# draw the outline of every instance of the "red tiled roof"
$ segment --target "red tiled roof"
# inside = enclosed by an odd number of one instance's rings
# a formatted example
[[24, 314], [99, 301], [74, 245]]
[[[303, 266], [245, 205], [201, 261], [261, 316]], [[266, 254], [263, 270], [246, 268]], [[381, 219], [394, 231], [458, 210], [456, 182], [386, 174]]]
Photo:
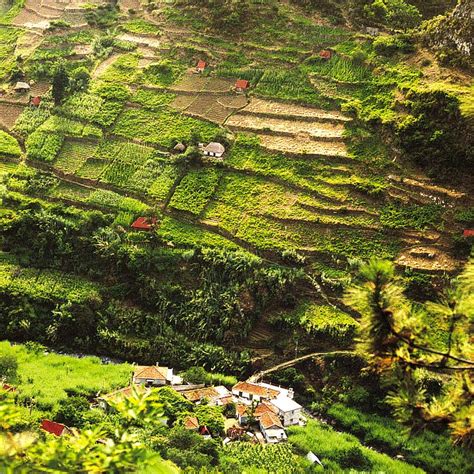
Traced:
[[42, 98], [38, 96], [31, 98], [31, 104], [35, 106], [39, 106], [41, 102]]
[[241, 79], [238, 79], [236, 82], [235, 87], [239, 89], [247, 89], [249, 86], [249, 81]]
[[463, 236], [466, 237], [474, 237], [474, 230], [469, 229], [465, 229], [463, 233]]
[[199, 423], [197, 418], [195, 417], [188, 416], [184, 421], [184, 427], [187, 429], [198, 429], [199, 427]]
[[195, 402], [205, 398], [212, 400], [219, 397], [219, 393], [215, 389], [214, 387], [207, 387], [205, 388], [197, 389], [184, 391], [182, 394], [184, 397], [193, 402]]
[[207, 426], [203, 425], [205, 426], [201, 426], [199, 430], [199, 434], [202, 435], [209, 435], [210, 437], [210, 433], [207, 427]]
[[281, 424], [280, 419], [275, 414], [268, 412], [270, 413], [265, 413], [261, 416], [259, 421], [264, 429], [268, 429], [272, 427], [283, 428]]
[[2, 390], [6, 391], [7, 392], [12, 392], [16, 391], [16, 388], [8, 384], [4, 383], [2, 385]]
[[61, 436], [63, 432], [66, 428], [66, 426], [60, 423], [59, 423], [45, 419], [46, 420], [43, 420], [41, 424], [41, 428], [47, 432], [48, 432], [57, 436]]
[[246, 382], [239, 382], [231, 389], [234, 391], [238, 391], [260, 396], [267, 398], [274, 398], [278, 396], [279, 392], [276, 390], [271, 389], [254, 384]]
[[138, 366], [134, 372], [134, 378], [152, 379], [157, 380], [167, 380], [168, 368], [164, 367], [152, 366]]
[[112, 392], [103, 395], [98, 397], [106, 401], [109, 400], [116, 400], [120, 398], [130, 397], [134, 392], [134, 390], [140, 393], [144, 392], [145, 388], [141, 385], [130, 385], [130, 386], [118, 389]]
[[206, 65], [206, 62], [202, 60], [199, 60], [197, 64], [197, 68], [200, 69], [205, 69]]
[[236, 407], [237, 414], [240, 416], [244, 416], [246, 414], [248, 407], [248, 406], [241, 404], [237, 404]]
[[139, 217], [133, 222], [131, 226], [133, 229], [142, 230], [151, 230], [154, 225], [156, 224], [156, 218]]
[[332, 52], [329, 50], [321, 50], [319, 54], [320, 58], [325, 59], [330, 59], [332, 55]]
[[262, 416], [266, 413], [270, 413], [275, 414], [276, 410], [272, 407], [269, 405], [265, 403], [259, 403], [255, 410], [254, 415], [257, 419], [258, 418]]

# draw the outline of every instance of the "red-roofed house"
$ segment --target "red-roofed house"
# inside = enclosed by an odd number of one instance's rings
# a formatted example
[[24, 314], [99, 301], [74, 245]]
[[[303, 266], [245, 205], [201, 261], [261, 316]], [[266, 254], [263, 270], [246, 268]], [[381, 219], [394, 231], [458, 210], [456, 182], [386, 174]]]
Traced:
[[156, 218], [140, 217], [139, 217], [132, 223], [131, 227], [136, 230], [144, 230], [148, 231], [153, 229], [153, 228], [156, 224], [157, 220]]
[[205, 61], [201, 60], [199, 60], [196, 67], [196, 72], [200, 73], [204, 72], [205, 69], [207, 65]]
[[42, 422], [40, 427], [45, 431], [51, 434], [53, 434], [57, 436], [61, 436], [65, 434], [72, 434], [72, 432], [68, 427], [63, 424], [52, 421], [45, 419]]
[[466, 237], [474, 237], [474, 229], [465, 229], [463, 232], [463, 236]]
[[243, 92], [248, 89], [250, 85], [249, 81], [243, 79], [239, 79], [236, 81], [235, 88], [237, 92]]
[[199, 434], [206, 438], [210, 438], [212, 437], [210, 432], [207, 427], [207, 426], [204, 425], [199, 428]]
[[239, 382], [232, 387], [232, 394], [237, 397], [246, 399], [251, 401], [255, 400], [256, 401], [270, 400], [276, 398], [280, 393], [278, 390], [266, 387], [259, 384], [255, 384], [247, 382]]
[[147, 386], [159, 386], [168, 385], [173, 382], [173, 369], [156, 365], [154, 366], [137, 366], [134, 372], [133, 377], [133, 383], [138, 384], [143, 384]]
[[332, 55], [332, 52], [329, 50], [321, 50], [319, 53], [319, 57], [322, 59], [328, 60], [331, 59]]
[[197, 432], [199, 429], [199, 423], [197, 418], [196, 417], [188, 416], [184, 421], [184, 428], [188, 430], [195, 431]]
[[278, 416], [270, 412], [265, 412], [259, 419], [259, 423], [261, 431], [265, 438], [268, 443], [276, 443], [283, 440], [287, 439], [286, 433], [282, 425]]
[[36, 107], [38, 107], [41, 103], [42, 100], [40, 96], [35, 96], [37, 97], [32, 97], [30, 101], [30, 104]]
[[3, 383], [1, 386], [2, 390], [6, 391], [7, 392], [15, 392], [16, 390], [16, 388], [6, 383]]

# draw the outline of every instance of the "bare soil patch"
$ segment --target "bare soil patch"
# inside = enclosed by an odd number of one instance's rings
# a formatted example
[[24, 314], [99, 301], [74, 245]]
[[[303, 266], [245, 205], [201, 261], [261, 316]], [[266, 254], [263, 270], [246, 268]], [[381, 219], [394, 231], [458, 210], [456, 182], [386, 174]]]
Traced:
[[128, 33], [125, 33], [118, 36], [118, 40], [130, 42], [139, 45], [141, 45], [152, 48], [160, 48], [162, 43], [159, 39], [148, 36], [144, 36], [136, 35]]
[[226, 92], [230, 91], [236, 80], [223, 78], [210, 77], [207, 82], [202, 89], [203, 92]]
[[189, 75], [185, 75], [182, 80], [175, 85], [172, 90], [176, 91], [191, 92], [199, 92], [203, 90], [209, 79], [205, 77], [195, 74], [195, 75], [191, 74]]
[[336, 111], [332, 111], [330, 112], [308, 106], [287, 103], [254, 98], [245, 109], [246, 113], [275, 115], [277, 116], [314, 118], [316, 120], [325, 120], [345, 122], [352, 120]]
[[23, 110], [25, 106], [18, 104], [0, 103], [0, 125], [1, 125], [9, 129], [12, 129], [17, 119]]
[[268, 150], [292, 154], [299, 154], [318, 155], [332, 157], [346, 157], [347, 153], [346, 148], [343, 142], [320, 142], [309, 138], [285, 136], [277, 136], [261, 134], [257, 134], [260, 140], [261, 145]]
[[171, 102], [170, 106], [177, 110], [182, 111], [186, 109], [196, 100], [197, 96], [191, 95], [177, 95], [175, 99]]
[[344, 128], [342, 124], [334, 124], [329, 122], [303, 121], [287, 119], [282, 119], [275, 117], [262, 117], [254, 115], [243, 113], [232, 115], [226, 124], [230, 127], [259, 131], [268, 130], [279, 133], [290, 134], [295, 136], [302, 133], [307, 134], [314, 138], [330, 138], [335, 140], [342, 139]]
[[420, 270], [439, 272], [444, 271], [451, 272], [462, 266], [462, 262], [458, 261], [439, 248], [432, 246], [419, 246], [403, 251], [395, 262], [400, 265]]

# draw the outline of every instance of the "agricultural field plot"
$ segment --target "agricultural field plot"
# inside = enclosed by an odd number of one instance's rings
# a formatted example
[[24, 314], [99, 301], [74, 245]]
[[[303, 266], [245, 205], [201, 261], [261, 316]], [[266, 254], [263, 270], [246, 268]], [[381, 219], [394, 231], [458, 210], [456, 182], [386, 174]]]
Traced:
[[214, 193], [218, 184], [220, 178], [220, 174], [217, 170], [210, 168], [208, 168], [190, 171], [181, 181], [177, 187], [170, 201], [169, 206], [180, 211], [186, 211], [198, 215], [202, 212]]
[[262, 147], [270, 151], [287, 153], [290, 154], [312, 155], [325, 157], [346, 157], [347, 153], [346, 146], [341, 142], [316, 141], [304, 136], [300, 137], [277, 136], [261, 134], [258, 136]]
[[233, 115], [227, 120], [226, 125], [235, 130], [241, 130], [259, 133], [272, 132], [279, 135], [289, 135], [293, 137], [306, 134], [311, 138], [330, 141], [337, 141], [342, 140], [344, 129], [343, 125], [336, 124], [328, 122], [315, 120], [311, 121], [304, 121], [285, 119], [274, 117], [262, 117], [251, 114], [246, 114], [245, 111]]
[[64, 142], [62, 147], [54, 164], [54, 166], [64, 172], [73, 174], [79, 170], [90, 157], [94, 156], [97, 147], [97, 143], [80, 140], [66, 139]]
[[204, 119], [218, 124], [222, 124], [232, 112], [233, 110], [225, 107], [218, 102], [214, 96], [203, 94], [199, 94], [193, 101], [184, 111], [184, 113], [194, 116], [201, 117]]
[[180, 92], [199, 92], [203, 90], [206, 85], [209, 81], [209, 77], [204, 77], [200, 75], [194, 74], [188, 74], [183, 77], [180, 81], [171, 88], [173, 91]]
[[154, 49], [159, 49], [162, 45], [162, 41], [156, 38], [149, 36], [144, 36], [136, 34], [128, 33], [123, 33], [117, 37], [119, 40], [129, 42], [134, 44], [143, 46]]
[[252, 114], [264, 116], [275, 116], [283, 118], [309, 119], [317, 121], [320, 120], [324, 120], [330, 122], [347, 122], [351, 120], [350, 118], [345, 116], [337, 111], [327, 111], [308, 106], [300, 105], [287, 102], [282, 102], [257, 98], [252, 98], [248, 105], [244, 108], [243, 112], [247, 114]]
[[119, 117], [113, 130], [116, 135], [131, 139], [138, 140], [146, 144], [153, 144], [164, 147], [170, 147], [176, 141], [189, 141], [193, 133], [198, 133], [201, 137], [202, 141], [209, 141], [215, 136], [218, 131], [217, 127], [211, 124], [188, 117], [182, 115], [171, 110], [163, 108], [163, 109], [154, 113], [146, 110], [130, 109], [124, 111]]
[[18, 163], [4, 159], [0, 154], [0, 181], [4, 175], [14, 172], [18, 166]]
[[359, 227], [376, 229], [380, 226], [374, 216], [355, 214], [345, 211], [341, 206], [329, 206], [323, 201], [307, 193], [297, 193], [293, 190], [282, 185], [269, 182], [263, 178], [256, 178], [234, 173], [226, 173], [222, 178], [203, 219], [211, 221], [216, 225], [230, 221], [225, 209], [231, 208], [237, 223], [246, 216], [263, 217], [270, 221], [286, 223], [297, 222], [308, 225], [308, 233], [315, 224], [320, 229], [327, 227]]
[[14, 126], [16, 121], [21, 114], [25, 106], [19, 104], [15, 104], [0, 102], [0, 125], [8, 129], [12, 129]]
[[170, 194], [172, 188], [177, 180], [181, 175], [179, 168], [175, 165], [166, 162], [161, 160], [154, 159], [148, 161], [142, 166], [136, 170], [127, 183], [126, 188], [138, 193], [146, 194], [159, 202], [164, 202]]
[[80, 177], [94, 180], [98, 180], [102, 173], [106, 169], [109, 164], [109, 161], [96, 158], [88, 158], [82, 166], [77, 170], [76, 174]]
[[52, 189], [49, 194], [51, 197], [68, 201], [75, 201], [79, 203], [85, 202], [90, 195], [93, 191], [93, 189], [73, 183], [66, 182], [64, 181], [60, 181], [57, 186]]

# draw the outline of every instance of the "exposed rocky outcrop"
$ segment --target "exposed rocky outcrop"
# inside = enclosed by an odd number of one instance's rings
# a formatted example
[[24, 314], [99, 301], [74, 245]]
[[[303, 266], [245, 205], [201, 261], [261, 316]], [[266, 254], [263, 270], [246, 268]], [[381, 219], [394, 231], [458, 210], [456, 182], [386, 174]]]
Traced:
[[458, 3], [452, 12], [444, 16], [438, 17], [430, 21], [426, 28], [426, 38], [430, 44], [439, 50], [450, 51], [454, 51], [460, 54], [472, 62], [474, 55], [474, 0], [458, 0]]

